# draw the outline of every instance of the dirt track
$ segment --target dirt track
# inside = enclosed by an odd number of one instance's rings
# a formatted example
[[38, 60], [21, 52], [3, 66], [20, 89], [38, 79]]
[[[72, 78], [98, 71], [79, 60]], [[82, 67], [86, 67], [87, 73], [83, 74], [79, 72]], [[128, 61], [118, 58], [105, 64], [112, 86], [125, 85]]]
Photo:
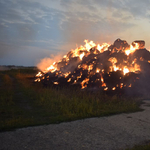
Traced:
[[143, 143], [145, 141], [150, 140], [150, 100], [145, 100], [143, 105], [141, 106], [145, 111], [135, 113], [125, 114], [116, 115], [108, 117], [94, 118], [87, 119], [64, 123], [59, 124], [55, 124], [43, 126], [23, 128], [15, 131], [7, 132], [0, 133], [0, 150], [59, 150], [76, 150], [83, 149], [87, 150], [88, 149], [93, 150], [94, 149], [100, 150], [104, 150], [123, 149], [127, 147], [131, 147], [137, 144]]

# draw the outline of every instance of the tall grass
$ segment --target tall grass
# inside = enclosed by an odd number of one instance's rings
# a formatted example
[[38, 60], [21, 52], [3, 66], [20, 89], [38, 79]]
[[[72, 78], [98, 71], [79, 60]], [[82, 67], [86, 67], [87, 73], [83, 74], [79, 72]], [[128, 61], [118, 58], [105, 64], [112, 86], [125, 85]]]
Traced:
[[4, 75], [0, 74], [1, 79], [0, 88], [1, 93], [0, 96], [0, 109], [3, 113], [4, 112], [6, 107], [8, 107], [8, 108], [12, 105], [14, 104], [13, 99], [14, 93], [13, 89], [13, 85], [11, 77], [9, 75], [5, 74]]
[[[33, 78], [37, 71], [31, 68], [29, 69], [23, 69], [6, 71], [0, 73], [0, 77], [2, 78], [2, 84], [0, 84], [0, 87], [3, 92], [0, 95], [0, 103], [3, 108], [3, 110], [1, 106], [0, 113], [0, 130], [2, 131], [16, 128], [21, 127], [37, 125], [53, 123], [57, 123], [65, 121], [69, 121], [86, 118], [93, 117], [98, 117], [120, 113], [128, 112], [132, 112], [140, 110], [139, 107], [139, 99], [135, 98], [131, 98], [112, 96], [111, 97], [103, 94], [97, 91], [98, 92], [81, 91], [80, 89], [71, 87], [53, 87], [53, 86], [46, 88], [41, 85], [41, 83], [36, 84], [33, 82]], [[6, 94], [5, 91], [10, 92], [10, 94]]]
[[145, 143], [140, 145], [136, 145], [132, 148], [128, 148], [125, 150], [150, 150], [150, 141], [146, 141]]

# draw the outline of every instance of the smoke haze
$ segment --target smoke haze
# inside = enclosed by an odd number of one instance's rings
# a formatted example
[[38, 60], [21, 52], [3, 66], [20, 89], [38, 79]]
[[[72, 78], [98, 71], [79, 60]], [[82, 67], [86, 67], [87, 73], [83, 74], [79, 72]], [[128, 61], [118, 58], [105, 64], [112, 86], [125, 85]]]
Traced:
[[43, 71], [47, 68], [51, 66], [49, 65], [51, 65], [55, 62], [60, 61], [58, 60], [62, 59], [62, 55], [56, 55], [58, 56], [50, 55], [52, 56], [48, 58], [48, 57], [41, 59], [39, 63], [37, 64], [38, 70], [39, 68], [42, 72]]

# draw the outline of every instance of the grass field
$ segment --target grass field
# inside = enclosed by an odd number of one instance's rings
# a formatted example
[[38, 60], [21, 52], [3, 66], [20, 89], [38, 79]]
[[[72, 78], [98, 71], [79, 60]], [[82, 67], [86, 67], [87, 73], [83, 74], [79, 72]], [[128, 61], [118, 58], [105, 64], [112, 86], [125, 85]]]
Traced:
[[146, 141], [148, 142], [144, 142], [146, 143], [141, 145], [136, 145], [132, 148], [126, 149], [127, 150], [150, 150], [150, 141]]
[[0, 71], [0, 131], [12, 130], [16, 128], [46, 124], [57, 123], [92, 117], [98, 117], [116, 114], [119, 113], [123, 113], [139, 111], [139, 107], [141, 98], [125, 97], [109, 96], [105, 95], [100, 92], [95, 92], [83, 91], [79, 89], [71, 87], [49, 87], [47, 88], [43, 87], [41, 83], [36, 84], [33, 82], [33, 78], [38, 70], [34, 68], [24, 68], [22, 69], [15, 69], [3, 71]]

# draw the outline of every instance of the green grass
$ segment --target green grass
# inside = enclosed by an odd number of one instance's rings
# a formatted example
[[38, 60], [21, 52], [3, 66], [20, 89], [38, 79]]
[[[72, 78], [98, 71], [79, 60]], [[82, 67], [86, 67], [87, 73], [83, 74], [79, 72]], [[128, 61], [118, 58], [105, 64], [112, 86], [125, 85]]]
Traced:
[[128, 150], [150, 150], [150, 141], [149, 141], [147, 142], [146, 143], [141, 145], [137, 145], [132, 148], [125, 149]]
[[4, 131], [22, 127], [32, 126], [46, 124], [57, 123], [92, 117], [98, 117], [116, 114], [119, 113], [125, 113], [139, 111], [139, 106], [140, 102], [141, 102], [139, 98], [120, 97], [114, 96], [108, 96], [103, 94], [99, 92], [95, 92], [83, 91], [77, 88], [69, 87], [49, 87], [47, 88], [43, 87], [41, 83], [35, 84], [33, 81], [33, 77], [38, 71], [32, 68], [26, 68], [24, 69], [1, 71], [0, 74], [0, 131]]

